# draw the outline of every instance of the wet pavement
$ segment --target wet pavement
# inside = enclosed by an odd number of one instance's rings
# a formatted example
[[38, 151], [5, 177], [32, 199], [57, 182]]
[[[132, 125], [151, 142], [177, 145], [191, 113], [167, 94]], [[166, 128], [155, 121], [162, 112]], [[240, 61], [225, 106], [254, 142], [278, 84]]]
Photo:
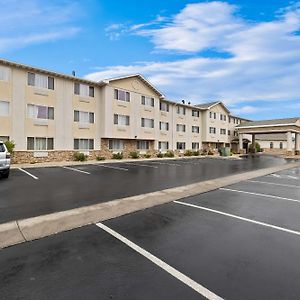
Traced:
[[[175, 299], [204, 299], [203, 295], [181, 281], [176, 273], [166, 271], [163, 266], [155, 265], [146, 253], [151, 254], [195, 282], [217, 295], [222, 299], [243, 300], [263, 299], [282, 300], [298, 300], [300, 293], [299, 279], [300, 275], [299, 263], [300, 259], [300, 190], [298, 185], [300, 178], [300, 168], [254, 179], [256, 183], [246, 181], [217, 190], [123, 216], [103, 223], [106, 227], [120, 235], [122, 240], [112, 233], [108, 233], [95, 225], [90, 226], [1, 250], [0, 261], [0, 295], [5, 299]], [[139, 254], [127, 241], [143, 250]]]
[[11, 170], [11, 177], [7, 180], [0, 180], [0, 224], [13, 220], [22, 219], [85, 206], [117, 199], [184, 185], [243, 172], [287, 163], [287, 160], [271, 156], [252, 157], [239, 160], [207, 158], [181, 159], [175, 160], [137, 161], [133, 163], [118, 162], [113, 164], [97, 165], [79, 165], [68, 168], [58, 167], [25, 169], [30, 175], [20, 170]]

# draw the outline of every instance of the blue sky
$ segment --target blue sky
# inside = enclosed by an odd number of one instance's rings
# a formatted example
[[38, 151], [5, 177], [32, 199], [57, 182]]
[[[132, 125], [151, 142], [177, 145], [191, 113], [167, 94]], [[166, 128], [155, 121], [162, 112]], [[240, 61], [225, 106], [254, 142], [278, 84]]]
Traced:
[[223, 100], [233, 113], [252, 119], [261, 119], [300, 116], [300, 2], [276, 0], [260, 1], [253, 0], [229, 1], [217, 1], [141, 0], [137, 1], [131, 0], [122, 1], [88, 0], [82, 1], [0, 0], [0, 19], [2, 23], [0, 30], [0, 57], [11, 60], [70, 74], [75, 69], [77, 76], [96, 80], [133, 73], [142, 73], [170, 99], [177, 101], [185, 99], [195, 104], [215, 100]]

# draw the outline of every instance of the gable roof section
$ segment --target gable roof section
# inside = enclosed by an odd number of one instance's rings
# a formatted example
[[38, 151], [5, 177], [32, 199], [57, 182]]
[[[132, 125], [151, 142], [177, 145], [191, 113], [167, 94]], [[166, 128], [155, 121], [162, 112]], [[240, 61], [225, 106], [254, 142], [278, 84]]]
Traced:
[[256, 141], [257, 140], [268, 141], [287, 141], [287, 135], [286, 133], [280, 134], [259, 134], [255, 136]]
[[266, 120], [249, 122], [245, 122], [236, 126], [237, 128], [250, 127], [261, 127], [259, 126], [266, 127], [286, 125], [298, 125], [296, 124], [300, 119], [300, 118], [294, 117], [296, 118], [275, 119], [271, 120]]
[[113, 81], [121, 80], [124, 79], [133, 78], [135, 77], [140, 79], [143, 83], [154, 91], [160, 98], [164, 98], [164, 95], [152, 84], [142, 75], [140, 74], [134, 74], [130, 75], [119, 77], [107, 79], [100, 81], [99, 83], [103, 85], [108, 84]]
[[230, 112], [227, 107], [226, 107], [222, 101], [213, 101], [215, 102], [211, 102], [194, 105], [197, 107], [204, 110], [208, 110], [215, 106], [220, 104], [229, 114]]

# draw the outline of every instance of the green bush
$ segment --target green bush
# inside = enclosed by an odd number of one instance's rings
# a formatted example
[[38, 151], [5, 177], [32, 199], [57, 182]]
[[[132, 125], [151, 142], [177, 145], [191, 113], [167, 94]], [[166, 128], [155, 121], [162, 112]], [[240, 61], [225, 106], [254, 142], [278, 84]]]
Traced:
[[15, 146], [15, 142], [13, 141], [7, 141], [3, 144], [5, 144], [7, 149], [10, 154], [13, 154]]
[[165, 157], [169, 157], [170, 158], [175, 156], [173, 151], [169, 151], [171, 150], [167, 151], [164, 155]]
[[198, 151], [193, 151], [193, 156], [199, 156], [200, 154], [200, 152]]
[[184, 156], [192, 156], [193, 154], [194, 153], [190, 150], [187, 150], [184, 152]]
[[105, 157], [101, 156], [97, 156], [96, 159], [97, 161], [101, 161], [105, 160]]
[[157, 154], [158, 159], [159, 158], [163, 158], [164, 155], [160, 152]]
[[[258, 144], [256, 141], [255, 145], [255, 149], [256, 151], [255, 152], [262, 152], [259, 142]], [[249, 146], [249, 151], [250, 153], [254, 153], [254, 149], [253, 145], [251, 143]]]
[[85, 153], [76, 152], [74, 155], [74, 160], [76, 161], [80, 161], [82, 162], [87, 160], [87, 155], [83, 154]]
[[138, 159], [140, 157], [139, 152], [133, 151], [134, 152], [130, 152], [129, 156], [134, 159]]
[[201, 155], [207, 155], [207, 150], [205, 149], [201, 151]]
[[151, 154], [146, 154], [142, 157], [147, 158], [151, 158]]
[[123, 153], [121, 152], [117, 152], [119, 153], [113, 153], [112, 158], [113, 159], [123, 159]]

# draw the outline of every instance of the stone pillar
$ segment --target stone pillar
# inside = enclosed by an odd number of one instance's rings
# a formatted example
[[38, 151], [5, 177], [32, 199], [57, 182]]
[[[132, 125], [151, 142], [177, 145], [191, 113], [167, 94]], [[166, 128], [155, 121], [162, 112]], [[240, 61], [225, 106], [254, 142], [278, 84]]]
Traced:
[[243, 134], [239, 133], [238, 135], [239, 139], [239, 149], [237, 149], [241, 152], [243, 152]]
[[295, 153], [296, 155], [300, 155], [300, 133], [296, 133], [295, 138]]
[[293, 150], [292, 139], [292, 132], [290, 131], [288, 132], [287, 133], [287, 154], [292, 154]]
[[252, 149], [253, 153], [256, 153], [256, 149], [255, 145], [256, 143], [255, 138], [255, 134], [252, 134]]

